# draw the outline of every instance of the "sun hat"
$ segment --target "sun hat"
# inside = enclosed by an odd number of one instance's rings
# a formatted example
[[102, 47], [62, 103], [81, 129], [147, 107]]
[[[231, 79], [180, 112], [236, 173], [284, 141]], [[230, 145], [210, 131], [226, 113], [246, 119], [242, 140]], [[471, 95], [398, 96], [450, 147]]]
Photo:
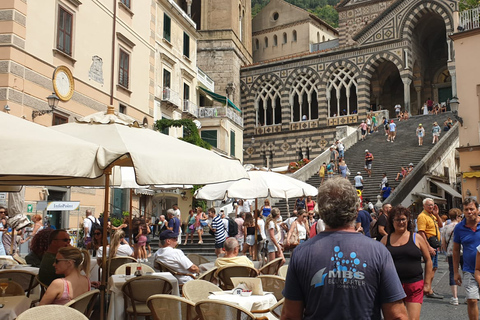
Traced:
[[419, 126], [420, 127], [423, 125], [420, 123]]

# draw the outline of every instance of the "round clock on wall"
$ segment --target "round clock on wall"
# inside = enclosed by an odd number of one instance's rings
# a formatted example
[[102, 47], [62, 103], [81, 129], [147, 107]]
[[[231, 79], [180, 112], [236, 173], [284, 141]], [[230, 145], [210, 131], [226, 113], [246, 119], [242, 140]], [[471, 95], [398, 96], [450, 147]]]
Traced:
[[71, 99], [73, 95], [74, 91], [74, 79], [72, 74], [69, 68], [65, 66], [60, 66], [55, 69], [53, 76], [53, 86], [55, 93], [61, 100], [65, 102]]

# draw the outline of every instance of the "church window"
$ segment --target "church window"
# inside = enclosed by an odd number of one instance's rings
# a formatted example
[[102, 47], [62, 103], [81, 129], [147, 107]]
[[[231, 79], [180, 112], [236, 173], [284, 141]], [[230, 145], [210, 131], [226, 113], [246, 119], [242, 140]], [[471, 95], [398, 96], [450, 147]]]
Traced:
[[340, 67], [333, 73], [328, 82], [326, 94], [328, 106], [328, 113], [329, 117], [344, 115], [357, 114], [357, 91], [358, 85], [354, 76], [354, 72], [344, 67]]
[[297, 41], [297, 34], [296, 30], [293, 30], [292, 35], [293, 38], [292, 41], [295, 42]]
[[262, 86], [260, 87], [255, 99], [256, 119], [256, 126], [279, 124], [281, 123], [281, 105], [280, 90], [279, 85], [271, 81], [267, 81], [269, 82], [264, 82]]
[[277, 36], [278, 35], [274, 35], [273, 38], [273, 46], [277, 46], [277, 41], [278, 43]]
[[325, 36], [322, 36], [322, 42], [325, 42]]
[[287, 33], [283, 33], [283, 44], [286, 44], [287, 42]]
[[265, 46], [265, 48], [268, 48], [268, 39], [266, 36], [264, 40]]
[[320, 41], [320, 34], [321, 33], [317, 32], [317, 43], [321, 42]]
[[301, 74], [303, 75], [298, 76], [293, 83], [292, 88], [289, 95], [290, 99], [291, 113], [291, 122], [297, 122], [302, 120], [309, 120], [318, 119], [318, 94], [317, 87], [314, 80], [306, 74]]
[[259, 40], [257, 39], [255, 39], [255, 49], [258, 50], [259, 48]]

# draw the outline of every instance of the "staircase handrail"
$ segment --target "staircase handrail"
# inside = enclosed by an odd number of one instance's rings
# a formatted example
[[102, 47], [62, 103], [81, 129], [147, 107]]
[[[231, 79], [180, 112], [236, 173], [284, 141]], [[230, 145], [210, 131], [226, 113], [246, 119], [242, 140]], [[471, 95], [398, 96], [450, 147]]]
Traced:
[[[293, 173], [290, 176], [301, 181], [305, 182], [314, 175], [318, 174], [321, 164], [324, 162], [328, 164], [330, 161], [330, 152], [329, 148], [328, 148], [314, 159], [310, 161], [310, 162]], [[344, 144], [345, 152], [352, 146], [356, 144], [361, 136], [361, 131], [357, 128], [354, 132], [344, 138], [339, 140]]]
[[440, 139], [434, 147], [415, 165], [413, 170], [407, 176], [397, 187], [393, 193], [383, 202], [385, 203], [389, 203], [393, 206], [398, 205], [408, 196], [422, 178], [428, 171], [432, 165], [438, 161], [441, 157], [445, 150], [444, 145], [449, 146], [453, 144], [458, 137], [459, 131], [458, 121], [446, 134], [444, 138]]

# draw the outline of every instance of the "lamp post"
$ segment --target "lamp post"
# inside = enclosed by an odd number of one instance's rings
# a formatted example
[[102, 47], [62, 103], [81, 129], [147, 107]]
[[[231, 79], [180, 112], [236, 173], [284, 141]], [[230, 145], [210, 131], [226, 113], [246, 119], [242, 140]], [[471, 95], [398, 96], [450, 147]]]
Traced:
[[60, 100], [58, 96], [54, 93], [51, 94], [51, 95], [47, 97], [48, 104], [51, 109], [47, 110], [36, 110], [32, 111], [32, 119], [33, 121], [36, 117], [41, 116], [45, 114], [52, 113], [58, 106]]

